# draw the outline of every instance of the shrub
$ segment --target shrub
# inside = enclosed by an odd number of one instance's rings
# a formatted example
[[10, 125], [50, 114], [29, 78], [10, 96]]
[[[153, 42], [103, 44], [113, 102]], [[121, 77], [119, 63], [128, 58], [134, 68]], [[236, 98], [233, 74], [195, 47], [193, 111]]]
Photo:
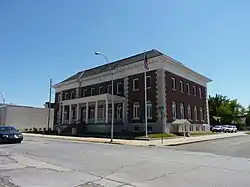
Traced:
[[39, 128], [39, 131], [42, 131], [42, 128]]
[[29, 131], [32, 131], [34, 129], [30, 128]]
[[46, 128], [43, 128], [43, 131], [46, 131]]
[[35, 132], [39, 131], [38, 130], [38, 129], [34, 127], [33, 130]]
[[29, 131], [28, 130], [28, 128], [25, 128], [25, 132]]

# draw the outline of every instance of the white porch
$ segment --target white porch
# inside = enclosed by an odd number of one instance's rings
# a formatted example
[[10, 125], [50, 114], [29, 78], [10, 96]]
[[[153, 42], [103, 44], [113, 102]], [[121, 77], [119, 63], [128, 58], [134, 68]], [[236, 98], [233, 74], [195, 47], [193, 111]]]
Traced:
[[[78, 98], [70, 100], [65, 100], [61, 102], [60, 110], [59, 111], [59, 115], [61, 115], [61, 117], [57, 118], [62, 120], [58, 123], [60, 124], [83, 123], [110, 123], [112, 119], [112, 95], [110, 94], [101, 94], [103, 95], [90, 96], [88, 97]], [[116, 105], [116, 109], [114, 106], [114, 122], [124, 122], [125, 116], [125, 103], [124, 105], [125, 100], [124, 97], [116, 96], [118, 95], [113, 95], [114, 105]]]

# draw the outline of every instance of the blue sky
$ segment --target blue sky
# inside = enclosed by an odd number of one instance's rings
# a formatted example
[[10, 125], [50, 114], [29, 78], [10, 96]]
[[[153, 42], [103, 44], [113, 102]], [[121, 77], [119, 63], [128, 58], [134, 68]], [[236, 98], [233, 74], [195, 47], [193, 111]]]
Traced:
[[107, 1], [101, 0], [27, 0], [17, 1], [1, 0], [0, 5], [0, 63], [1, 67], [0, 82], [0, 91], [4, 93], [7, 103], [42, 106], [48, 97], [49, 78], [53, 78], [53, 84], [58, 82], [78, 71], [105, 63], [103, 59], [93, 55], [93, 51], [100, 51], [106, 54], [112, 61], [154, 48], [159, 50], [178, 60], [187, 66], [214, 80], [209, 86], [209, 94], [219, 93], [237, 99], [244, 105], [250, 104], [250, 90], [247, 89], [249, 84], [250, 56], [250, 26], [249, 22], [250, 16], [250, 2], [246, 0], [235, 1], [231, 0], [210, 1], [192, 0], [128, 0], [124, 1], [111, 0]]

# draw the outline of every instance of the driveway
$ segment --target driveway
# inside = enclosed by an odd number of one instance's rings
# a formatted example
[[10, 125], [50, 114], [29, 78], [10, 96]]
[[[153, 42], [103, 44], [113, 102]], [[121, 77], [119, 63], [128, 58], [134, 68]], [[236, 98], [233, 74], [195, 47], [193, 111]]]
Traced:
[[224, 156], [201, 152], [194, 152], [183, 148], [183, 150], [166, 147], [137, 147], [121, 145], [116, 145], [92, 143], [80, 143], [67, 141], [28, 137], [22, 144], [0, 145], [0, 184], [3, 183], [8, 186], [35, 187], [81, 187], [130, 187], [134, 186], [143, 187], [164, 187], [168, 186], [181, 187], [199, 187], [222, 186], [233, 187], [250, 186], [250, 163], [248, 159], [240, 157]]

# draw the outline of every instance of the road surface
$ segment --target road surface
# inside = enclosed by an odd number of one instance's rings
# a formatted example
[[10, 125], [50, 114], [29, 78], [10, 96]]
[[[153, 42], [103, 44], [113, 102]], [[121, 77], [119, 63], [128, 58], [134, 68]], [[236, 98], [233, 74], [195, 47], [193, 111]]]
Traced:
[[[136, 187], [164, 187], [168, 186], [181, 187], [209, 187], [213, 186], [220, 187], [224, 186], [231, 187], [250, 187], [250, 161], [242, 155], [242, 157], [226, 156], [209, 153], [193, 151], [189, 148], [183, 146], [179, 148], [167, 147], [162, 148], [158, 147], [138, 147], [119, 145], [115, 145], [92, 143], [82, 143], [29, 137], [25, 137], [23, 144], [0, 145], [0, 183], [4, 184], [11, 187], [15, 186], [28, 187]], [[232, 139], [232, 143], [239, 141], [244, 142], [240, 137]], [[198, 144], [208, 145], [212, 143], [209, 140], [208, 142]], [[249, 141], [249, 137], [245, 136], [245, 141]], [[246, 148], [250, 147], [244, 143]], [[222, 143], [226, 140], [220, 140]]]

